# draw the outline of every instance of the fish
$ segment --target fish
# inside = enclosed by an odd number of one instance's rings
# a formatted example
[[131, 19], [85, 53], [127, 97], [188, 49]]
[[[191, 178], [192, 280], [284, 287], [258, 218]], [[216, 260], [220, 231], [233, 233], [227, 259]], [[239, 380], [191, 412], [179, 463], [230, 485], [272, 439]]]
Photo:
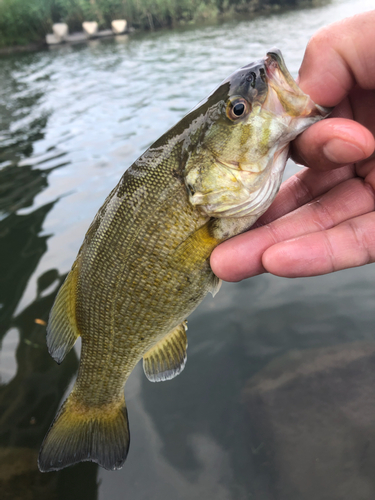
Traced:
[[317, 105], [298, 86], [290, 74], [279, 49], [271, 49], [264, 57], [237, 70], [159, 139], [127, 169], [98, 212], [89, 228], [73, 265], [56, 297], [47, 325], [47, 343], [49, 354], [60, 364], [80, 336], [82, 341], [80, 363], [75, 386], [57, 413], [41, 446], [38, 462], [40, 472], [55, 471], [82, 461], [91, 461], [108, 470], [121, 469], [128, 454], [130, 438], [124, 386], [134, 367], [142, 358], [145, 376], [152, 382], [171, 380], [184, 369], [187, 357], [187, 318], [210, 291], [214, 297], [222, 284], [209, 267], [210, 254], [218, 244], [250, 228], [271, 204], [280, 186], [291, 141], [313, 123], [326, 117], [330, 110]]

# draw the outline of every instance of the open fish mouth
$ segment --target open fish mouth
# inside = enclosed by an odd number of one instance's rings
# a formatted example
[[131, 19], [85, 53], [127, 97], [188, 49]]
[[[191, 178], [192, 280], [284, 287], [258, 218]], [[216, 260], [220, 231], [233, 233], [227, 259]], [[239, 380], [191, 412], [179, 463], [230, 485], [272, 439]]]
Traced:
[[267, 54], [264, 60], [267, 80], [269, 87], [268, 95], [262, 108], [279, 115], [286, 114], [292, 117], [325, 117], [330, 113], [331, 109], [320, 106], [314, 103], [309, 96], [303, 93], [291, 75], [286, 65], [280, 50], [276, 48], [272, 48]]

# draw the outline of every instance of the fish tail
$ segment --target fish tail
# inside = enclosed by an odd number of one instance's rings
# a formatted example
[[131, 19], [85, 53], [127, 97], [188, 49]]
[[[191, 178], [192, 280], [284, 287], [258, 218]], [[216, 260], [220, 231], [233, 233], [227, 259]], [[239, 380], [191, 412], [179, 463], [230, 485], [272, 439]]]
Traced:
[[92, 461], [109, 470], [120, 469], [125, 461], [128, 452], [130, 440], [127, 412], [124, 396], [118, 402], [102, 407], [85, 407], [76, 400], [75, 396], [71, 394], [59, 410], [42, 444], [38, 461], [38, 465], [41, 472], [55, 471], [82, 461]]

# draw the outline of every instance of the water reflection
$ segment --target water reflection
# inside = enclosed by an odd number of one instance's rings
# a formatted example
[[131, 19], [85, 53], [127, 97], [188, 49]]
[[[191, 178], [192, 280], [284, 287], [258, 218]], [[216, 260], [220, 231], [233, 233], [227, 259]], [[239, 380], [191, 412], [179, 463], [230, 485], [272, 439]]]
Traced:
[[[24, 207], [31, 204], [38, 191], [45, 187], [46, 180], [45, 172], [24, 167], [18, 171], [7, 166], [0, 174], [5, 173], [17, 189], [10, 190], [11, 182], [4, 188], [11, 194], [2, 198], [3, 209], [10, 214], [0, 221], [0, 274], [1, 278], [0, 299], [2, 306], [0, 310], [1, 337], [9, 338], [7, 354], [12, 354], [9, 349], [13, 342], [15, 361], [15, 372], [8, 383], [0, 386], [0, 488], [2, 499], [21, 499], [34, 498], [49, 499], [67, 498], [66, 480], [76, 490], [69, 494], [69, 498], [96, 498], [96, 466], [86, 463], [79, 468], [56, 475], [41, 475], [37, 468], [37, 458], [39, 447], [65, 392], [77, 369], [78, 361], [74, 350], [69, 354], [60, 368], [47, 353], [45, 342], [45, 325], [54, 297], [64, 278], [55, 270], [49, 270], [37, 279], [37, 295], [34, 301], [18, 315], [13, 315], [30, 278], [47, 248], [48, 235], [41, 235], [44, 220], [54, 204], [50, 203], [26, 215], [15, 214], [15, 206]], [[9, 173], [20, 173], [22, 180], [26, 181], [23, 190]], [[80, 480], [82, 470], [85, 475], [85, 487]], [[14, 343], [18, 336], [19, 343]]]
[[[83, 464], [79, 467], [54, 475], [42, 475], [37, 468], [37, 457], [40, 445], [67, 388], [76, 373], [78, 362], [77, 356], [74, 350], [69, 354], [60, 368], [47, 353], [45, 342], [45, 326], [55, 295], [65, 276], [60, 276], [57, 270], [51, 270], [38, 277], [37, 298], [17, 316], [12, 315], [28, 282], [46, 248], [47, 236], [39, 235], [46, 214], [51, 210], [53, 203], [24, 216], [11, 215], [1, 221], [0, 271], [2, 279], [1, 300], [4, 305], [0, 312], [1, 316], [2, 335], [17, 332], [19, 340], [15, 353], [16, 365], [16, 373], [6, 385], [0, 385], [0, 487], [2, 499], [24, 499], [37, 497], [42, 499], [77, 498], [95, 499], [97, 466], [90, 464]], [[85, 486], [80, 479], [81, 473], [85, 473]], [[74, 491], [67, 491], [67, 480]]]
[[[0, 271], [2, 277], [1, 300], [4, 305], [1, 312], [2, 335], [15, 328], [20, 339], [15, 353], [17, 367], [15, 375], [8, 384], [0, 386], [0, 488], [3, 498], [29, 498], [30, 490], [41, 498], [60, 498], [59, 476], [43, 476], [38, 472], [36, 460], [40, 444], [67, 387], [76, 372], [78, 362], [74, 350], [69, 354], [63, 366], [58, 367], [47, 353], [45, 342], [45, 327], [41, 323], [47, 319], [55, 294], [63, 279], [56, 270], [52, 270], [38, 278], [38, 293], [36, 299], [20, 314], [13, 316], [13, 312], [27, 284], [28, 280], [46, 249], [46, 236], [39, 236], [43, 220], [53, 205], [48, 205], [26, 216], [17, 216], [12, 214], [1, 222]], [[96, 467], [85, 468], [87, 478], [93, 477], [85, 486], [96, 485]], [[45, 296], [45, 291], [54, 284], [54, 290]], [[78, 471], [71, 471], [68, 475], [76, 476]]]
[[35, 169], [28, 165], [21, 168], [18, 166], [9, 166], [3, 167], [0, 171], [0, 213], [3, 219], [6, 214], [17, 212], [18, 209], [32, 206], [35, 196], [40, 192], [47, 187], [47, 178], [49, 171], [43, 171]]
[[16, 349], [19, 343], [20, 339], [19, 333], [16, 328], [10, 328], [2, 340], [2, 344], [0, 354], [0, 359], [1, 373], [0, 384], [5, 384], [9, 382], [15, 375], [17, 371], [16, 354]]
[[[190, 323], [188, 362], [178, 381], [156, 386], [142, 380], [142, 401], [147, 413], [153, 416], [154, 430], [161, 441], [160, 455], [195, 486], [197, 492], [213, 483], [225, 485], [225, 498], [252, 498], [268, 500], [356, 499], [355, 489], [367, 500], [373, 499], [375, 493], [372, 473], [375, 457], [371, 436], [375, 429], [374, 365], [375, 339], [370, 318], [355, 318], [361, 300], [342, 294], [337, 304], [338, 287], [332, 295], [328, 289], [320, 305], [317, 296], [322, 293], [318, 280], [310, 284], [310, 290], [300, 299], [302, 281], [295, 283], [293, 292], [285, 279], [278, 288], [272, 285], [272, 277], [263, 277], [260, 288], [255, 280], [251, 284], [229, 285], [218, 301], [209, 299], [205, 305], [206, 312], [197, 313]], [[344, 290], [350, 282], [356, 295], [357, 288], [352, 276], [348, 274], [340, 282]], [[249, 309], [249, 299], [257, 298]], [[190, 498], [181, 494], [178, 498]]]
[[[27, 116], [41, 103], [42, 93], [27, 92], [27, 85], [21, 90], [17, 81], [10, 78], [9, 87], [14, 96], [9, 105], [5, 102], [3, 86], [1, 125], [9, 130], [2, 132], [0, 162], [4, 165], [0, 172], [0, 339], [3, 350], [0, 357], [0, 488], [2, 499], [23, 500], [31, 498], [51, 499], [82, 498], [95, 499], [97, 488], [96, 478], [97, 467], [91, 464], [84, 464], [80, 468], [55, 475], [42, 475], [37, 469], [37, 458], [40, 445], [67, 388], [77, 370], [78, 360], [74, 351], [70, 353], [62, 367], [58, 367], [48, 354], [45, 343], [45, 324], [57, 290], [65, 277], [55, 269], [48, 270], [37, 278], [36, 298], [17, 315], [16, 310], [30, 280], [47, 249], [47, 242], [50, 235], [43, 234], [43, 224], [56, 202], [49, 202], [32, 211], [36, 196], [48, 186], [48, 176], [56, 166], [44, 169], [32, 167], [34, 161], [26, 159], [33, 153], [35, 142], [44, 137], [44, 130], [47, 125], [47, 115], [27, 121]], [[83, 487], [79, 476], [83, 473], [86, 479]], [[37, 164], [43, 163], [43, 158], [37, 158]], [[11, 64], [13, 72], [17, 63]], [[3, 112], [6, 107], [10, 114]]]
[[[0, 236], [1, 240], [0, 251], [0, 274], [1, 278], [0, 299], [2, 306], [0, 310], [0, 322], [1, 326], [0, 335], [0, 339], [6, 333], [12, 322], [13, 315], [26, 287], [29, 280], [47, 247], [47, 236], [40, 236], [42, 229], [43, 223], [47, 214], [51, 209], [54, 204], [49, 204], [35, 211], [28, 215], [18, 215], [13, 213], [0, 221]], [[44, 185], [39, 180], [38, 185]]]
[[253, 434], [252, 447], [256, 471], [271, 488], [260, 487], [255, 490], [256, 498], [276, 498], [280, 500], [299, 500], [328, 499], [333, 500], [370, 499], [375, 497], [375, 480], [373, 472], [375, 465], [375, 399], [374, 395], [375, 375], [375, 342], [363, 342], [328, 348], [303, 351], [296, 350], [274, 360], [250, 380], [243, 393], [247, 408], [247, 414]]

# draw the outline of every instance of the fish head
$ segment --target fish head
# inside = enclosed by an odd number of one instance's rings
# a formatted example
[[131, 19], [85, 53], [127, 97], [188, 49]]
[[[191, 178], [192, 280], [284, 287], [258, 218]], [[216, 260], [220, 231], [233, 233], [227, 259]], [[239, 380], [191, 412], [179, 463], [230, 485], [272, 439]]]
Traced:
[[315, 104], [308, 95], [304, 94], [288, 71], [281, 53], [278, 49], [271, 49], [264, 58], [239, 69], [220, 85], [200, 106], [205, 118], [205, 127], [189, 157], [185, 167], [185, 182], [191, 204], [197, 207], [206, 215], [212, 217], [240, 217], [252, 214], [259, 216], [266, 210], [273, 200], [279, 188], [288, 155], [289, 143], [299, 134], [315, 122], [327, 116], [331, 110]]

